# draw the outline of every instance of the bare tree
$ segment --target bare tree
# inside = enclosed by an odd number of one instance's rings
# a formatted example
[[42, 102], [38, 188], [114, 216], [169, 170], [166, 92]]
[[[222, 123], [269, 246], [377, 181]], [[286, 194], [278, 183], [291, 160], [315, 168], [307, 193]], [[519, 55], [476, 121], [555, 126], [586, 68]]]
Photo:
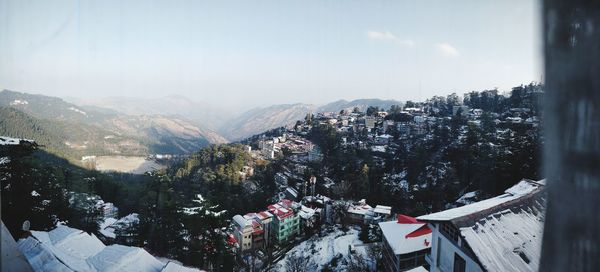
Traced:
[[349, 272], [365, 272], [369, 271], [368, 265], [366, 261], [362, 255], [354, 253], [350, 255], [348, 266], [347, 268]]
[[295, 254], [288, 257], [285, 264], [285, 268], [287, 272], [302, 272], [307, 270], [308, 260], [309, 259], [306, 259], [302, 256]]

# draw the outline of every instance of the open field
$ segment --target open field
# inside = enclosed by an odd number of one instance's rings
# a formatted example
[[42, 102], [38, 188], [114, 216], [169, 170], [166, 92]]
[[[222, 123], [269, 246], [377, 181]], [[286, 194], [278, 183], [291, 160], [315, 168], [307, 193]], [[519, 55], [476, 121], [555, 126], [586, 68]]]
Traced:
[[147, 160], [146, 157], [138, 156], [98, 156], [96, 159], [96, 169], [99, 171], [111, 171], [132, 173], [136, 174], [140, 174], [157, 169], [162, 169], [166, 167], [152, 160]]

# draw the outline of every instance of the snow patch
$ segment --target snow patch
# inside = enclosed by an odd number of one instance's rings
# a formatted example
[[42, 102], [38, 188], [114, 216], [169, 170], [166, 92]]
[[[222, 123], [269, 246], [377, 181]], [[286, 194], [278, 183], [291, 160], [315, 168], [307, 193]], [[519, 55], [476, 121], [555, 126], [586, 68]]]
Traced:
[[323, 268], [331, 263], [333, 259], [341, 256], [341, 260], [338, 262], [338, 266], [333, 270], [345, 271], [345, 266], [343, 261], [348, 262], [351, 257], [350, 250], [353, 249], [358, 254], [367, 259], [367, 252], [365, 247], [362, 242], [358, 237], [360, 231], [353, 228], [346, 232], [337, 227], [332, 229], [328, 229], [329, 232], [324, 237], [314, 236], [294, 247], [286, 253], [285, 257], [276, 263], [274, 267], [276, 271], [285, 271], [287, 259], [300, 257], [308, 261], [306, 268], [307, 271], [321, 271]]
[[16, 99], [10, 102], [11, 107], [12, 106], [21, 105], [27, 105], [30, 103], [28, 102], [29, 101]]
[[79, 113], [85, 116], [87, 116], [87, 113], [81, 110], [74, 107], [69, 107], [68, 109], [75, 112]]

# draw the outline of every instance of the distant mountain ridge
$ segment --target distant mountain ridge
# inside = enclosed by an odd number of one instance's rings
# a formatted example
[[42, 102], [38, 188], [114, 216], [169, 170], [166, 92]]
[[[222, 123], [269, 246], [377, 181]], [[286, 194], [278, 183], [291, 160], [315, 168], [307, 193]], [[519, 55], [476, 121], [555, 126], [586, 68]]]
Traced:
[[70, 99], [74, 103], [84, 107], [95, 107], [109, 109], [128, 115], [162, 115], [184, 117], [193, 122], [200, 127], [212, 130], [216, 130], [223, 122], [233, 117], [233, 115], [205, 103], [195, 101], [180, 95], [169, 95], [161, 98], [144, 98], [122, 97], [108, 97], [94, 100]]
[[399, 101], [393, 100], [371, 99], [357, 99], [352, 101], [340, 100], [321, 106], [316, 110], [319, 112], [337, 112], [343, 110], [351, 110], [357, 107], [362, 111], [366, 111], [369, 106], [374, 106], [385, 109], [385, 110], [389, 109], [393, 105], [402, 105], [403, 103]]
[[[210, 129], [202, 128], [183, 118], [164, 115], [127, 115], [114, 110], [91, 106], [78, 106], [67, 102], [59, 98], [41, 95], [35, 95], [5, 90], [0, 92], [0, 107], [6, 107], [22, 112], [37, 122], [51, 124], [55, 127], [63, 127], [74, 132], [68, 135], [56, 132], [57, 142], [66, 142], [68, 147], [77, 151], [63, 153], [92, 155], [101, 154], [123, 154], [135, 155], [155, 153], [169, 153], [178, 154], [191, 153], [211, 143], [224, 143], [225, 139]], [[88, 131], [85, 137], [77, 133], [79, 131]], [[11, 115], [15, 118], [21, 115]], [[11, 131], [5, 131], [9, 136]], [[94, 148], [89, 147], [94, 144]]]
[[338, 112], [342, 110], [352, 110], [357, 106], [361, 111], [365, 111], [369, 106], [376, 106], [387, 110], [393, 105], [401, 105], [401, 102], [394, 100], [370, 99], [359, 99], [351, 101], [340, 100], [320, 106], [299, 103], [295, 104], [284, 104], [271, 106], [264, 108], [258, 108], [250, 110], [241, 114], [228, 124], [221, 127], [218, 131], [223, 135], [227, 135], [229, 140], [236, 141], [275, 128], [292, 124], [298, 120], [302, 120], [308, 113], [327, 112]]
[[36, 118], [90, 124], [123, 136], [134, 136], [145, 140], [149, 151], [165, 151], [186, 153], [211, 143], [221, 143], [240, 140], [275, 128], [292, 124], [303, 119], [308, 113], [327, 112], [338, 112], [342, 110], [351, 110], [357, 107], [362, 111], [373, 105], [387, 110], [393, 105], [401, 105], [401, 101], [376, 99], [339, 100], [323, 105], [306, 104], [302, 103], [273, 105], [268, 107], [251, 109], [235, 116], [230, 111], [219, 108], [178, 95], [171, 95], [160, 98], [111, 97], [94, 100], [86, 100], [69, 98], [70, 103], [60, 98], [22, 93], [5, 90], [0, 93], [0, 106], [12, 107], [22, 111]]

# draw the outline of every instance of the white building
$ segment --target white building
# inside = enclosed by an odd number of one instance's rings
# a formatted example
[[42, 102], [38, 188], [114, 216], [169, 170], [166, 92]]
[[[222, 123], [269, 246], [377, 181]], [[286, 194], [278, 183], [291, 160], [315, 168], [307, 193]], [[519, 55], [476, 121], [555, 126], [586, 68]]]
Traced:
[[452, 272], [463, 271], [475, 272], [484, 271], [538, 271], [541, 251], [542, 236], [544, 221], [544, 208], [545, 204], [544, 189], [545, 180], [539, 181], [523, 180], [516, 185], [506, 190], [505, 194], [492, 198], [449, 210], [418, 217], [418, 220], [428, 222], [433, 232], [433, 242], [431, 254], [427, 256], [427, 261], [430, 265], [430, 271]]
[[239, 249], [241, 253], [252, 248], [252, 239], [253, 227], [251, 221], [247, 219], [240, 215], [236, 215], [233, 217], [235, 232], [234, 230], [234, 235], [239, 245]]
[[384, 271], [405, 271], [426, 265], [425, 257], [431, 248], [432, 232], [426, 223], [417, 221], [416, 219], [405, 215], [398, 215], [398, 220], [378, 223], [383, 234], [382, 259]]
[[375, 143], [379, 145], [386, 145], [390, 143], [390, 140], [394, 139], [392, 138], [394, 137], [388, 134], [383, 134], [375, 137]]

